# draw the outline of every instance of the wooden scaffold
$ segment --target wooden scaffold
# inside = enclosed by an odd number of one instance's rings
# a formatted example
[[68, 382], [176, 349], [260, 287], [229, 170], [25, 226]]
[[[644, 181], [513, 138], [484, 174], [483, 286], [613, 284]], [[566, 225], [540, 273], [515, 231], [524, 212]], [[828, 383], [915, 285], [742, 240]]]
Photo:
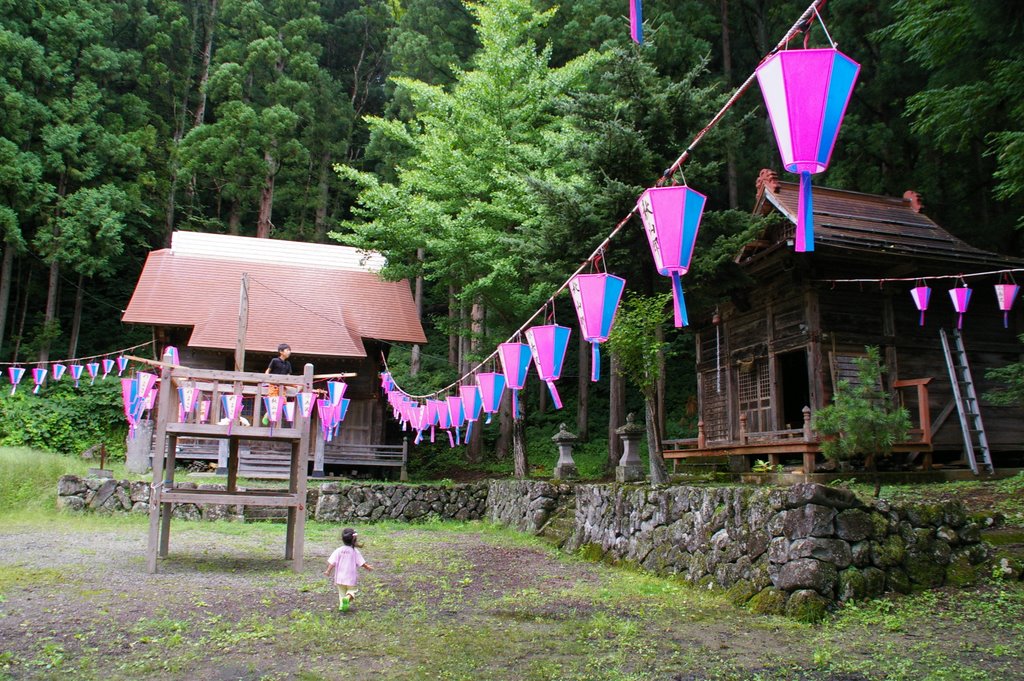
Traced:
[[[153, 454], [153, 482], [150, 497], [150, 519], [147, 559], [148, 573], [157, 572], [158, 556], [167, 557], [173, 505], [181, 503], [288, 507], [285, 555], [296, 572], [302, 571], [307, 489], [307, 466], [310, 442], [310, 418], [304, 418], [297, 404], [292, 424], [286, 422], [262, 424], [263, 400], [269, 386], [278, 386], [282, 392], [311, 392], [313, 388], [313, 365], [305, 364], [302, 377], [235, 371], [220, 371], [191, 368], [162, 362], [158, 409]], [[176, 444], [179, 437], [227, 439], [229, 443], [227, 490], [180, 489], [174, 485]], [[288, 489], [238, 489], [239, 440], [285, 441], [291, 448]], [[183, 420], [179, 420], [180, 401], [178, 387], [191, 386], [211, 401], [207, 422], [201, 422], [198, 406]], [[251, 426], [231, 421], [230, 416], [222, 414], [221, 396], [234, 394], [253, 400]]]

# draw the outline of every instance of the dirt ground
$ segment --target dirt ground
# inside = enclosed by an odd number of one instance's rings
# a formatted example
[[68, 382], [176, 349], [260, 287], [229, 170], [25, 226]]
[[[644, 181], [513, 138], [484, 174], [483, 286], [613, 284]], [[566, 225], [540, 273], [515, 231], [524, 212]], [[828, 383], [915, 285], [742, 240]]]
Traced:
[[731, 605], [721, 593], [701, 591], [681, 583], [567, 557], [530, 538], [480, 524], [419, 526], [379, 525], [359, 528], [365, 555], [377, 570], [365, 576], [353, 611], [338, 613], [336, 595], [321, 573], [340, 528], [313, 524], [307, 534], [305, 570], [295, 575], [283, 560], [283, 526], [175, 522], [170, 555], [156, 576], [145, 574], [145, 528], [143, 518], [58, 518], [0, 525], [0, 679], [302, 679], [819, 679], [1023, 679], [1024, 595], [1019, 586], [984, 585], [969, 592], [938, 592], [851, 609], [813, 627], [778, 618], [758, 617]]

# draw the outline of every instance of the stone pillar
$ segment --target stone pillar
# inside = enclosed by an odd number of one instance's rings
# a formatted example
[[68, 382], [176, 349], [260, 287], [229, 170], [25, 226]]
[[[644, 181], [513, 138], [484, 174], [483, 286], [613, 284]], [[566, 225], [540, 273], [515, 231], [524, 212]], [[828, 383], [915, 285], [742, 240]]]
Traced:
[[624, 451], [616, 469], [616, 481], [621, 483], [641, 481], [646, 478], [645, 471], [637, 451], [639, 441], [646, 435], [645, 426], [635, 423], [635, 415], [631, 412], [627, 417], [626, 424], [615, 430], [623, 441]]
[[216, 472], [217, 475], [228, 475], [229, 451], [229, 439], [218, 439], [218, 456]]
[[126, 463], [127, 470], [136, 474], [143, 474], [151, 469], [151, 461], [153, 441], [153, 432], [154, 424], [152, 420], [147, 419], [138, 421], [134, 438], [127, 440]]
[[578, 440], [577, 436], [567, 431], [565, 423], [561, 423], [558, 433], [552, 437], [552, 441], [558, 446], [559, 454], [559, 458], [554, 468], [553, 477], [559, 480], [566, 480], [578, 477], [578, 472], [572, 456], [572, 451], [574, 443]]

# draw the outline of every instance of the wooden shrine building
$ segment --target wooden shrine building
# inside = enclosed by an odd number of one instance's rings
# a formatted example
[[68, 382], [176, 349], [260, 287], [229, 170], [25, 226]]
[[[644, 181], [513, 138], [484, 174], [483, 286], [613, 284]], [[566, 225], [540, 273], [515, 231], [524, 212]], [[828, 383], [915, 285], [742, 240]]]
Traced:
[[[910, 291], [915, 282], [836, 283], [834, 279], [884, 279], [987, 272], [1024, 266], [1024, 262], [975, 248], [948, 233], [923, 213], [920, 198], [913, 191], [896, 198], [814, 187], [815, 251], [797, 254], [792, 247], [798, 207], [798, 184], [779, 181], [774, 172], [764, 170], [758, 180], [755, 214], [779, 213], [786, 219], [743, 247], [735, 260], [751, 283], [720, 306], [716, 314], [693, 320], [696, 337], [700, 430], [698, 439], [666, 442], [666, 459], [709, 455], [733, 455], [748, 465], [753, 457], [779, 462], [788, 455], [804, 457], [804, 473], [813, 473], [821, 444], [812, 427], [814, 413], [830, 402], [838, 379], [856, 377], [852, 359], [865, 354], [865, 345], [879, 346], [887, 368], [886, 387], [901, 399], [915, 425], [910, 441], [898, 447], [912, 465], [964, 464], [967, 449], [959, 412], [954, 392], [969, 402], [962, 379], [954, 391], [949, 363], [962, 378], [955, 342], [963, 343], [977, 397], [996, 386], [985, 379], [986, 370], [1020, 360], [1024, 349], [1016, 337], [1024, 330], [1019, 300], [1005, 329], [993, 287], [997, 276], [966, 280], [974, 291], [960, 336], [953, 337], [958, 323], [947, 290], [961, 284], [953, 279], [931, 280], [931, 302], [922, 327]], [[993, 462], [1017, 460], [1024, 449], [1024, 409], [995, 407], [980, 398], [980, 413]], [[942, 328], [951, 347], [951, 361], [943, 349]]]
[[[150, 252], [122, 321], [151, 326], [158, 347], [178, 347], [181, 364], [190, 368], [222, 371], [234, 369], [234, 355], [240, 334], [240, 293], [243, 274], [248, 276], [244, 372], [262, 373], [282, 342], [291, 345], [293, 371], [298, 373], [306, 362], [314, 364], [318, 375], [338, 373], [353, 374], [345, 378], [350, 406], [339, 436], [325, 447], [321, 436], [314, 439], [312, 457], [314, 473], [322, 476], [325, 465], [385, 464], [404, 467], [405, 451], [402, 445], [387, 442], [385, 412], [377, 378], [392, 342], [423, 344], [426, 340], [408, 282], [381, 280], [382, 256], [348, 247], [190, 232], [174, 232], [170, 248]], [[265, 443], [243, 443], [243, 470], [249, 460], [285, 470], [288, 453]], [[178, 443], [182, 457], [217, 459], [216, 442], [182, 438]], [[218, 460], [223, 473], [225, 460], [223, 446]], [[244, 415], [251, 419], [251, 401]]]

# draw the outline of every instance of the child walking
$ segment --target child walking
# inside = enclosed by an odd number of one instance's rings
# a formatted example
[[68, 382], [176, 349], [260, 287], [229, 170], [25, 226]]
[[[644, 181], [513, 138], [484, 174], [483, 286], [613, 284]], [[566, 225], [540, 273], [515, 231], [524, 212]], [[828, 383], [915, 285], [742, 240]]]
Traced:
[[333, 580], [337, 587], [339, 598], [339, 610], [347, 611], [356, 594], [355, 587], [359, 580], [358, 568], [362, 567], [372, 571], [372, 566], [366, 562], [357, 547], [357, 532], [351, 528], [345, 528], [342, 532], [342, 540], [343, 544], [332, 553], [328, 561], [328, 567], [324, 574], [330, 576], [333, 570]]

